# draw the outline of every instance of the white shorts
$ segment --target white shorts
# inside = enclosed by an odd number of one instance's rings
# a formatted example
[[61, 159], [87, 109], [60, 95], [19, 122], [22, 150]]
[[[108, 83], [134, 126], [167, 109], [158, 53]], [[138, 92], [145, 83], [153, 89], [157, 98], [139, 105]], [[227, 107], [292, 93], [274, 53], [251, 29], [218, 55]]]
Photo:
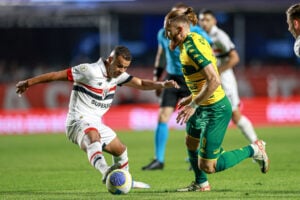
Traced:
[[81, 148], [81, 144], [86, 131], [89, 129], [96, 129], [98, 132], [100, 136], [102, 145], [105, 145], [109, 144], [116, 136], [116, 134], [112, 129], [105, 125], [101, 122], [101, 118], [96, 120], [91, 118], [90, 119], [86, 118], [81, 118], [69, 117], [68, 115], [66, 122], [66, 134], [67, 138], [73, 142], [73, 143], [78, 144]]
[[221, 74], [221, 80], [222, 86], [225, 92], [225, 93], [229, 100], [232, 106], [232, 110], [234, 111], [238, 109], [240, 103], [240, 99], [238, 93], [238, 89], [237, 82], [232, 70], [227, 70]]

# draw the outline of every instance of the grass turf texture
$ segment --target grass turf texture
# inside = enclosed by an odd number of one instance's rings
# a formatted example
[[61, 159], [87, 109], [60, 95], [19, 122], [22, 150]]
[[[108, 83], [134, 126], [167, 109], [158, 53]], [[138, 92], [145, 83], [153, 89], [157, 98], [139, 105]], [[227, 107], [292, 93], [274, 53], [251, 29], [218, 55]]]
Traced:
[[[128, 199], [132, 200], [139, 199], [244, 199], [248, 198], [255, 199], [300, 199], [300, 159], [299, 152], [300, 128], [278, 127], [274, 128], [257, 128], [258, 135], [267, 142], [267, 148], [271, 163], [271, 170], [266, 174], [262, 174], [257, 164], [250, 159], [244, 161], [239, 165], [220, 173], [214, 174], [208, 176], [212, 188], [211, 192], [202, 193], [198, 192], [191, 192], [181, 193], [175, 192], [175, 188], [184, 187], [193, 180], [193, 173], [187, 170], [189, 165], [184, 161], [187, 155], [184, 144], [184, 131], [171, 131], [169, 137], [165, 167], [164, 171], [142, 171], [141, 167], [149, 162], [153, 155], [153, 135], [152, 131], [144, 132], [119, 132], [118, 134], [122, 141], [127, 144], [130, 162], [130, 170], [134, 179], [139, 181], [143, 181], [151, 185], [151, 189], [133, 189], [129, 194], [122, 196], [114, 196], [106, 191], [105, 185], [101, 183], [101, 174], [91, 167], [84, 152], [67, 140], [64, 134], [5, 136], [0, 136], [0, 199], [28, 199], [32, 200], [51, 199]], [[224, 150], [229, 150], [247, 145], [247, 141], [237, 129], [229, 129], [224, 141]], [[106, 153], [106, 158], [109, 163], [111, 159]]]

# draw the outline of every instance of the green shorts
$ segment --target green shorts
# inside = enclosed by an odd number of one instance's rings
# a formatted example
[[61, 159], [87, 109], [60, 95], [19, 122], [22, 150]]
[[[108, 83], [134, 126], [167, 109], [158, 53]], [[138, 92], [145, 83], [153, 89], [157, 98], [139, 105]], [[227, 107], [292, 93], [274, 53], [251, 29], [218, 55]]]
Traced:
[[200, 139], [200, 145], [199, 154], [201, 158], [208, 159], [217, 159], [221, 152], [221, 146], [227, 129], [232, 116], [232, 110], [231, 105], [226, 95], [224, 98], [214, 104], [207, 106], [199, 106], [196, 111], [194, 115], [189, 119], [186, 125], [186, 130], [188, 135], [192, 137]]

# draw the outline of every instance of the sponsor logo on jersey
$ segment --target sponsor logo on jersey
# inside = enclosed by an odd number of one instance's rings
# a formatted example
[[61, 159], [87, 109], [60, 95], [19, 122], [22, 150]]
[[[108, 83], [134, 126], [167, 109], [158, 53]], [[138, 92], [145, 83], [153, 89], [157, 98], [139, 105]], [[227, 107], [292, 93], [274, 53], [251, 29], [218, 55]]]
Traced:
[[93, 99], [91, 102], [91, 104], [95, 105], [96, 107], [103, 108], [109, 108], [111, 105], [111, 103], [103, 103], [96, 101]]

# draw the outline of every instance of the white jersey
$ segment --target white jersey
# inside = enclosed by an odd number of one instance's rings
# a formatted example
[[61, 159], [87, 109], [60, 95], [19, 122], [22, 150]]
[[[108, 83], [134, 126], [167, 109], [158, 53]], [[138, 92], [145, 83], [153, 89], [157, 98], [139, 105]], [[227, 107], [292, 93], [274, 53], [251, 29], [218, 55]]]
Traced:
[[73, 82], [73, 88], [70, 99], [69, 107], [68, 118], [73, 117], [77, 118], [83, 116], [96, 119], [97, 120], [101, 120], [101, 117], [107, 112], [111, 105], [115, 94], [117, 85], [121, 85], [131, 80], [132, 76], [125, 72], [116, 78], [108, 78], [106, 69], [103, 60], [99, 58], [99, 62], [88, 64], [81, 64], [68, 69], [68, 79]]
[[294, 45], [294, 52], [297, 57], [300, 57], [300, 34], [296, 39]]
[[[227, 34], [216, 26], [213, 26], [209, 34], [213, 42], [212, 48], [213, 48], [214, 53], [217, 58], [217, 65], [220, 66], [224, 63], [227, 62], [229, 53], [231, 50], [235, 49], [235, 46]], [[220, 74], [222, 86], [224, 90], [232, 105], [232, 109], [234, 110], [238, 107], [240, 99], [239, 99], [236, 79], [234, 74], [233, 69], [230, 68]]]

